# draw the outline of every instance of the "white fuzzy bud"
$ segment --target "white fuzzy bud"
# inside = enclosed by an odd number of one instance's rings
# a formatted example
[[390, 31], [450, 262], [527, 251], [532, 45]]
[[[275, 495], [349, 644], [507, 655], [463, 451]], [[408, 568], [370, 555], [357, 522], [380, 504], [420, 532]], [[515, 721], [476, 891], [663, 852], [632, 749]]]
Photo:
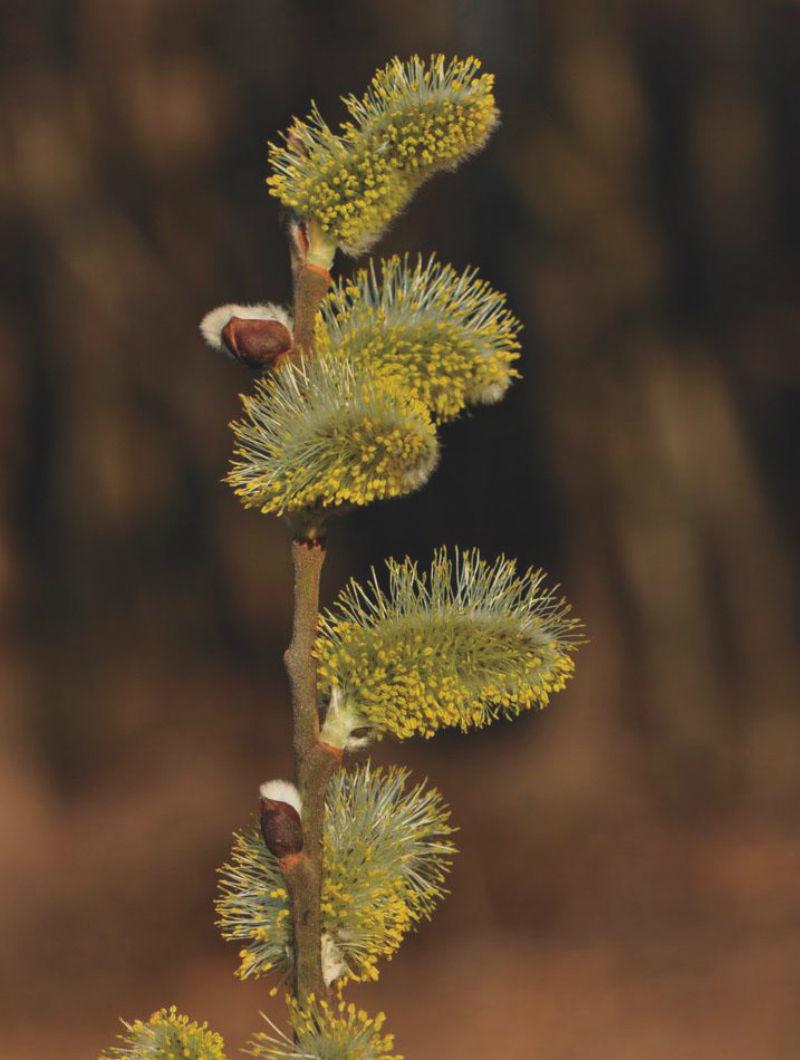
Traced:
[[263, 782], [259, 788], [261, 798], [272, 801], [285, 803], [295, 809], [298, 814], [302, 816], [302, 806], [300, 794], [295, 785], [283, 780], [272, 780]]
[[233, 317], [242, 320], [265, 320], [276, 321], [286, 327], [290, 333], [293, 328], [293, 323], [290, 315], [283, 307], [269, 303], [244, 305], [228, 304], [217, 307], [206, 314], [200, 324], [201, 333], [209, 346], [230, 356], [230, 352], [222, 337], [223, 330]]

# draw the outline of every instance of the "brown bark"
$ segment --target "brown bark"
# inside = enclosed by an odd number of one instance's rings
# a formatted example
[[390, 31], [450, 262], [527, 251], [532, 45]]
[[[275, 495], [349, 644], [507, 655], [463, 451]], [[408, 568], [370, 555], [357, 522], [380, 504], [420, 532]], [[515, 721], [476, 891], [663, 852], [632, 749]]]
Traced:
[[295, 283], [294, 306], [295, 315], [294, 330], [294, 347], [296, 356], [303, 352], [309, 354], [313, 351], [315, 319], [319, 306], [329, 289], [332, 281], [330, 273], [320, 266], [304, 262], [295, 270]]
[[291, 685], [294, 726], [294, 754], [303, 810], [302, 815], [304, 842], [304, 853], [283, 867], [290, 896], [295, 947], [295, 995], [302, 1001], [312, 992], [319, 998], [325, 993], [321, 956], [321, 892], [325, 793], [331, 776], [339, 761], [339, 754], [319, 740], [319, 721], [317, 704], [316, 665], [312, 654], [317, 624], [320, 575], [325, 556], [325, 546], [321, 540], [296, 539], [291, 543], [294, 568], [294, 609], [292, 641], [285, 654], [285, 662]]

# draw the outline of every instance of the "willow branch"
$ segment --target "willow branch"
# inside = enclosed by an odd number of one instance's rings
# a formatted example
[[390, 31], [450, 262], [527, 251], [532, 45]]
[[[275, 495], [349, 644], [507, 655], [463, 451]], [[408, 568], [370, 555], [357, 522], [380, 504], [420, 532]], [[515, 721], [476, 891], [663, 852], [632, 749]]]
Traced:
[[[325, 544], [322, 538], [305, 533], [294, 538], [291, 547], [294, 576], [294, 599], [292, 639], [284, 657], [291, 688], [293, 715], [293, 743], [296, 773], [302, 801], [303, 853], [284, 859], [282, 866], [290, 898], [295, 954], [295, 994], [302, 1002], [310, 992], [321, 998], [325, 993], [321, 953], [321, 893], [325, 796], [329, 780], [341, 757], [339, 751], [320, 741], [316, 665], [313, 655], [318, 620], [320, 576], [325, 557]], [[308, 354], [312, 352], [316, 312], [332, 281], [328, 270], [306, 259], [293, 262], [295, 290], [295, 317], [294, 350]]]
[[318, 998], [325, 994], [321, 957], [321, 891], [325, 794], [329, 780], [339, 761], [338, 751], [320, 742], [316, 681], [316, 664], [312, 654], [317, 624], [320, 575], [325, 556], [325, 546], [321, 540], [294, 539], [291, 546], [294, 569], [294, 612], [292, 641], [285, 654], [285, 662], [291, 685], [294, 727], [293, 736], [295, 763], [303, 809], [302, 815], [304, 846], [302, 855], [292, 856], [282, 865], [290, 896], [295, 949], [295, 993], [300, 1000], [313, 992]]
[[313, 349], [315, 320], [317, 311], [331, 284], [331, 276], [326, 268], [306, 262], [295, 273], [295, 311], [294, 344], [296, 353], [304, 352], [308, 355]]

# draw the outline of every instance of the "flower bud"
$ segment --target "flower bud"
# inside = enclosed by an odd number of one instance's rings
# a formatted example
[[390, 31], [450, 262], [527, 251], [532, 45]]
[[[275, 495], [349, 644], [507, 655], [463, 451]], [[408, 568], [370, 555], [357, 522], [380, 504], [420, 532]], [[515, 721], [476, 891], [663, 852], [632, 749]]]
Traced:
[[221, 332], [222, 341], [230, 354], [241, 363], [252, 369], [261, 370], [270, 368], [277, 359], [291, 350], [292, 344], [292, 337], [287, 327], [277, 320], [242, 319], [234, 315], [223, 328]]
[[208, 345], [254, 370], [261, 371], [269, 369], [277, 360], [292, 351], [292, 318], [281, 307], [270, 304], [245, 305], [229, 304], [214, 309], [203, 318], [200, 329]]
[[301, 853], [303, 846], [303, 832], [300, 814], [299, 794], [294, 786], [282, 781], [272, 781], [261, 785], [260, 822], [261, 833], [267, 848], [276, 858], [280, 859], [288, 855]]

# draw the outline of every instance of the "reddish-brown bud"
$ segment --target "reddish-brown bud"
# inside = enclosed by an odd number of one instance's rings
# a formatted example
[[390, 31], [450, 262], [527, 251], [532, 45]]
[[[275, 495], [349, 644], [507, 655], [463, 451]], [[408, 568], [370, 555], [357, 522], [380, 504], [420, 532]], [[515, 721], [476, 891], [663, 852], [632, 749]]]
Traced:
[[287, 803], [263, 798], [259, 801], [261, 805], [260, 820], [261, 832], [267, 849], [278, 859], [301, 852], [303, 848], [303, 832], [301, 819], [296, 809]]
[[282, 356], [290, 352], [292, 345], [292, 336], [288, 328], [280, 321], [267, 319], [245, 319], [233, 316], [222, 329], [221, 336], [224, 345], [234, 358], [251, 369], [262, 370], [268, 369]]

